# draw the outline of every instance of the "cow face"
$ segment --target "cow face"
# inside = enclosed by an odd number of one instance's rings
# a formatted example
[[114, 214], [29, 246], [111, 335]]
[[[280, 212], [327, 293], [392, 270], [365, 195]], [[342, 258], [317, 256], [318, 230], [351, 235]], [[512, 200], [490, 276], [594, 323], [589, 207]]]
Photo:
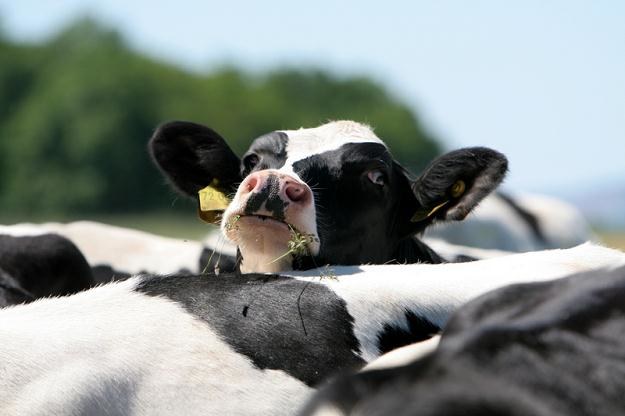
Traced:
[[157, 165], [176, 187], [184, 193], [197, 198], [198, 192], [210, 184], [216, 191], [233, 196], [221, 218], [221, 228], [227, 238], [237, 244], [242, 257], [241, 271], [268, 272], [310, 268], [327, 264], [346, 264], [383, 263], [391, 261], [429, 261], [414, 256], [413, 235], [422, 231], [435, 220], [462, 220], [478, 202], [498, 185], [505, 175], [508, 163], [503, 155], [487, 148], [467, 148], [448, 153], [437, 159], [415, 180], [410, 180], [407, 173], [393, 158], [388, 148], [367, 126], [352, 121], [336, 121], [316, 128], [273, 132], [255, 139], [248, 150], [240, 160], [217, 133], [207, 127], [187, 122], [170, 122], [159, 127], [150, 142], [150, 150]]

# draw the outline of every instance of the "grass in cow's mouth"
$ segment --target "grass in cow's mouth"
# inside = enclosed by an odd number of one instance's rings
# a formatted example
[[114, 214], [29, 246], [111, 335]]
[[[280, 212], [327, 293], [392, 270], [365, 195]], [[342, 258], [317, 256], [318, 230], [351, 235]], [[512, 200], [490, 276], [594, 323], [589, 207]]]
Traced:
[[310, 253], [309, 245], [316, 241], [316, 237], [312, 234], [302, 233], [290, 224], [286, 223], [290, 231], [290, 238], [287, 244], [288, 250], [282, 255], [271, 261], [269, 264], [276, 262], [289, 255], [305, 255]]
[[238, 230], [238, 226], [237, 224], [240, 219], [244, 217], [253, 217], [265, 221], [270, 220], [282, 223], [288, 225], [286, 222], [282, 221], [270, 216], [260, 215], [233, 215], [227, 222], [225, 226], [226, 231]]
[[232, 231], [230, 230], [236, 229], [236, 224], [239, 220], [241, 217], [241, 215], [233, 215], [228, 221], [225, 226], [225, 230], [228, 231]]
[[338, 279], [334, 271], [330, 266], [331, 265], [326, 265], [323, 270], [320, 274], [320, 279], [326, 278], [329, 279], [334, 280], [338, 280]]
[[[280, 260], [289, 255], [297, 256], [296, 255], [302, 256], [310, 253], [309, 245], [319, 240], [313, 234], [303, 233], [298, 230], [291, 224], [284, 222], [290, 230], [290, 238], [286, 245], [288, 249], [286, 252], [270, 262], [268, 263], [270, 264]], [[233, 215], [228, 221], [225, 227], [226, 231], [237, 230], [237, 223], [242, 216], [240, 215]], [[256, 215], [259, 219], [279, 221], [274, 218], [266, 216]]]

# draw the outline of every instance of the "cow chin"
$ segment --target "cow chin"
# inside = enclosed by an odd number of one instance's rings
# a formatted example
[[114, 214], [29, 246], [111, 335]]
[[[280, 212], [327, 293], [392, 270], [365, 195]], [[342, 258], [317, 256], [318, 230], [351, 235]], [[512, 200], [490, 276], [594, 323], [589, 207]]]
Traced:
[[299, 231], [305, 227], [300, 228], [295, 225], [266, 216], [258, 215], [245, 215], [236, 214], [225, 216], [222, 225], [223, 234], [238, 247], [242, 258], [239, 270], [244, 273], [275, 273], [293, 270], [293, 256], [289, 250], [289, 242], [293, 239], [295, 234], [311, 236], [306, 249], [312, 254], [318, 253], [319, 249], [318, 239], [315, 232]]

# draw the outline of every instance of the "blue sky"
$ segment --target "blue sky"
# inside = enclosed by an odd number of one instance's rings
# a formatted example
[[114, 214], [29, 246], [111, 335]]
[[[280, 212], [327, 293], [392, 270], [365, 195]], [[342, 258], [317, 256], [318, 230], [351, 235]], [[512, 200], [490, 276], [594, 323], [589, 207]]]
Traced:
[[510, 190], [577, 193], [603, 186], [625, 185], [625, 1], [527, 1], [519, 2], [485, 1], [319, 1], [301, 4], [291, 1], [239, 1], [219, 2], [179, 0], [175, 2], [104, 0], [60, 0], [54, 1], [0, 0], [0, 17], [3, 29], [16, 39], [28, 41], [42, 40], [78, 16], [89, 14], [121, 31], [134, 48], [200, 72], [228, 62], [255, 71], [282, 65], [323, 67], [341, 74], [368, 75], [389, 87], [394, 93], [414, 107], [428, 129], [441, 138], [447, 148], [476, 145], [488, 145], [509, 155], [511, 171], [505, 186]]

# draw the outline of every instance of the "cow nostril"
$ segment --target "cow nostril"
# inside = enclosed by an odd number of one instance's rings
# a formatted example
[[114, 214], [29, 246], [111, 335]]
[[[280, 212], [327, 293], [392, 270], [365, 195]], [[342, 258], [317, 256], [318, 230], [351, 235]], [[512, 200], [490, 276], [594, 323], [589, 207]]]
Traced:
[[258, 184], [258, 177], [255, 175], [250, 175], [247, 180], [246, 184], [246, 188], [247, 192], [251, 192], [255, 189]]
[[287, 196], [291, 201], [296, 202], [300, 202], [306, 199], [307, 192], [305, 187], [299, 184], [291, 183], [288, 183], [285, 189], [285, 192]]

